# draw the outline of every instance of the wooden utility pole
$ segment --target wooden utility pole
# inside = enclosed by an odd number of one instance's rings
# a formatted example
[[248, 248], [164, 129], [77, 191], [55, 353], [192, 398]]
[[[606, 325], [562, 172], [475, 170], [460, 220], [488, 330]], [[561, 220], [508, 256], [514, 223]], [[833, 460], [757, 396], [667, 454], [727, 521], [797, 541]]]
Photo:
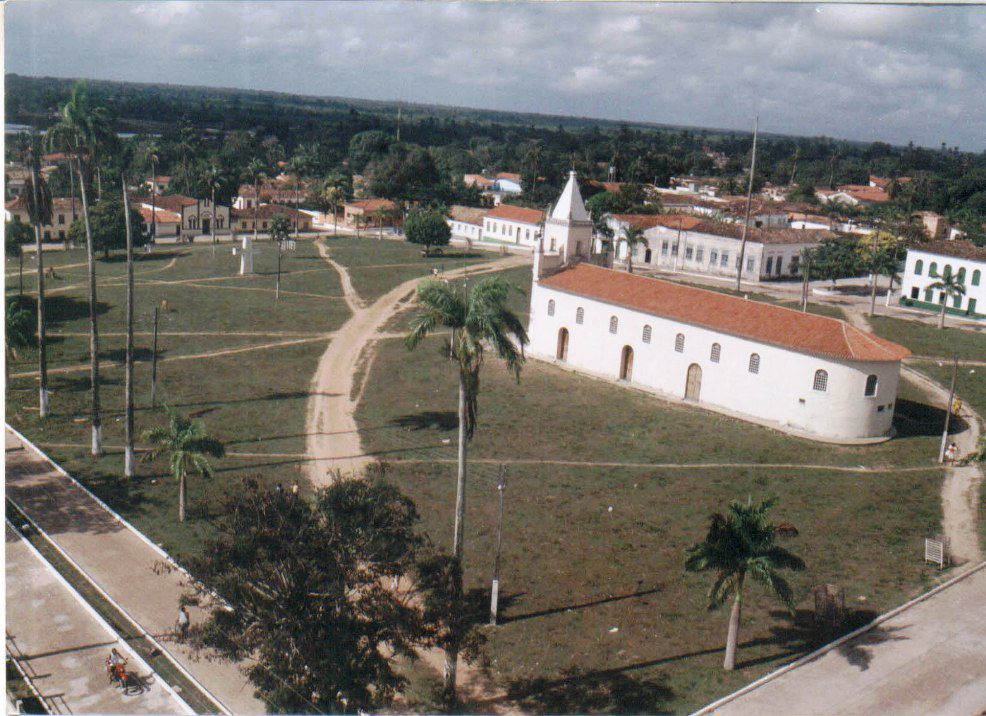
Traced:
[[125, 455], [124, 476], [129, 479], [135, 477], [134, 434], [134, 387], [133, 383], [134, 365], [134, 287], [133, 246], [129, 199], [127, 193], [125, 177], [121, 177], [126, 233], [126, 255], [127, 277], [126, 304], [125, 395]]
[[810, 288], [810, 281], [811, 259], [810, 253], [806, 253], [804, 256], [803, 283], [802, 288], [802, 312], [807, 312], [807, 308]]
[[738, 293], [741, 289], [741, 282], [747, 237], [749, 227], [752, 202], [752, 195], [755, 171], [757, 147], [759, 119], [757, 115], [755, 122], [755, 126], [748, 189], [745, 219], [742, 233], [735, 289]]
[[877, 235], [875, 231], [872, 237], [871, 252], [871, 278], [870, 315], [871, 317], [875, 315], [875, 308], [878, 276], [877, 273]]
[[157, 371], [158, 341], [159, 309], [156, 305], [154, 308], [153, 321], [152, 363], [151, 370], [151, 408], [156, 407]]
[[502, 532], [504, 505], [504, 494], [506, 479], [506, 471], [505, 466], [501, 464], [499, 467], [499, 479], [497, 488], [499, 495], [499, 508], [497, 528], [497, 539], [493, 570], [490, 615], [490, 625], [497, 625], [500, 563], [502, 540]]
[[948, 403], [946, 407], [946, 414], [942, 438], [939, 455], [939, 463], [944, 462], [951, 417], [956, 385], [958, 362], [958, 357], [956, 352], [953, 357], [951, 385]]

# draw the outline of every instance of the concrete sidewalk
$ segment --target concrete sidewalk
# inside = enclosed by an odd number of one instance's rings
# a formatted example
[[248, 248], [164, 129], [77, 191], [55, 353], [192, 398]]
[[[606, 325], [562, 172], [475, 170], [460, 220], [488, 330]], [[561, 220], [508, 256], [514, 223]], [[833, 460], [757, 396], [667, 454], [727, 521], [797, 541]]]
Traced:
[[[265, 705], [253, 696], [253, 689], [237, 664], [194, 657], [187, 648], [171, 640], [184, 574], [177, 570], [155, 572], [154, 566], [164, 561], [164, 555], [142, 535], [119, 520], [89, 493], [60, 471], [29, 442], [25, 446], [8, 427], [6, 431], [6, 487], [8, 497], [46, 532], [62, 551], [72, 560], [147, 632], [157, 639], [180, 664], [233, 714], [265, 714]], [[202, 613], [190, 608], [193, 623], [203, 618]]]
[[[18, 661], [53, 713], [141, 714], [145, 713], [192, 714], [192, 710], [136, 657], [123, 640], [88, 609], [80, 596], [59, 578], [55, 570], [7, 524], [6, 529], [6, 578], [7, 652]], [[126, 694], [107, 679], [104, 660], [114, 646], [128, 659], [128, 670], [141, 678], [143, 692]]]
[[934, 714], [941, 716], [969, 716], [986, 710], [986, 568], [978, 568], [974, 573], [947, 586], [926, 599], [908, 607], [873, 628], [827, 652], [764, 683], [713, 710], [699, 711], [719, 716], [748, 715], [765, 716], [795, 714], [856, 714], [896, 716]]

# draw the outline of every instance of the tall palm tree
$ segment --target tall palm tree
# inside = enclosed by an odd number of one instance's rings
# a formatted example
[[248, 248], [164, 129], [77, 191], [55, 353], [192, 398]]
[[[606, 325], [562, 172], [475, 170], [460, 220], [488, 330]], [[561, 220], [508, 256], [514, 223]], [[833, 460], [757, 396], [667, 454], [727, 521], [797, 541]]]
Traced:
[[330, 186], [323, 190], [323, 199], [328, 206], [332, 209], [333, 214], [334, 236], [337, 236], [337, 215], [338, 209], [345, 201], [345, 192], [338, 186]]
[[[453, 549], [453, 557], [462, 563], [467, 469], [467, 442], [473, 437], [476, 425], [480, 374], [485, 354], [485, 346], [489, 345], [518, 379], [524, 362], [523, 346], [528, 343], [528, 337], [520, 318], [506, 307], [506, 301], [513, 286], [501, 277], [492, 277], [479, 282], [468, 295], [463, 295], [452, 286], [443, 282], [429, 281], [418, 286], [417, 298], [421, 308], [412, 321], [410, 332], [405, 338], [407, 350], [414, 350], [423, 338], [438, 330], [450, 329], [451, 335], [444, 352], [458, 367], [459, 388], [458, 403], [458, 461]], [[447, 698], [454, 699], [458, 648], [454, 646], [446, 650], [445, 671], [445, 690]], [[461, 571], [457, 591], [461, 595]]]
[[255, 158], [249, 164], [244, 173], [244, 177], [253, 184], [254, 190], [254, 240], [256, 241], [258, 237], [260, 193], [259, 188], [262, 181], [267, 178], [266, 166], [261, 159]]
[[621, 234], [622, 241], [626, 243], [627, 248], [626, 261], [627, 273], [633, 273], [632, 259], [633, 253], [637, 245], [649, 246], [647, 239], [644, 236], [644, 231], [640, 228], [627, 225], [623, 230]]
[[60, 108], [60, 121], [48, 130], [47, 137], [50, 147], [60, 149], [74, 157], [77, 165], [86, 237], [89, 288], [90, 339], [91, 421], [92, 435], [91, 452], [94, 457], [102, 455], [102, 440], [99, 381], [99, 346], [95, 260], [88, 205], [88, 189], [93, 177], [93, 169], [98, 166], [100, 147], [109, 141], [108, 137], [112, 135], [105, 109], [91, 105], [86, 83], [77, 83], [72, 89], [68, 102]]
[[949, 299], [963, 296], [966, 292], [966, 288], [964, 284], [960, 283], [956, 275], [949, 272], [943, 274], [939, 280], [927, 286], [928, 289], [937, 290], [942, 292], [941, 299], [941, 308], [938, 325], [939, 329], [944, 329], [945, 316], [947, 305]]
[[127, 273], [126, 296], [126, 337], [125, 360], [125, 457], [124, 476], [129, 479], [135, 477], [134, 452], [134, 342], [134, 281], [133, 258], [133, 241], [129, 200], [125, 176], [121, 176], [121, 182], [126, 233], [126, 255]]
[[152, 211], [151, 234], [150, 240], [152, 244], [156, 237], [156, 206], [157, 186], [156, 182], [157, 174], [157, 166], [160, 160], [159, 158], [160, 150], [156, 142], [150, 142], [144, 149], [146, 160], [151, 166], [151, 195]]
[[39, 359], [39, 413], [41, 418], [46, 418], [49, 413], [47, 359], [44, 262], [41, 237], [41, 227], [52, 223], [53, 202], [49, 188], [40, 173], [40, 157], [41, 153], [39, 137], [31, 136], [26, 158], [30, 171], [30, 189], [27, 193], [29, 221], [33, 224], [36, 242], [37, 284], [37, 326]]
[[892, 292], [894, 280], [898, 275], [897, 271], [898, 267], [896, 255], [896, 246], [877, 248], [871, 251], [870, 269], [873, 278], [871, 287], [870, 308], [870, 317], [875, 314], [877, 276], [889, 276], [888, 296]]
[[776, 527], [768, 521], [769, 510], [776, 503], [772, 497], [755, 504], [750, 500], [744, 503], [733, 500], [726, 515], [713, 514], [706, 539], [689, 549], [685, 565], [686, 570], [696, 572], [715, 571], [715, 579], [708, 593], [709, 609], [716, 609], [732, 598], [724, 663], [724, 670], [734, 670], [740, 623], [744, 587], [747, 576], [759, 583], [773, 596], [792, 609], [794, 603], [792, 591], [786, 580], [777, 573], [781, 569], [800, 571], [806, 568], [803, 560], [776, 544]]
[[213, 468], [206, 457], [222, 458], [225, 453], [223, 444], [207, 434], [202, 423], [189, 418], [166, 406], [165, 409], [169, 423], [167, 427], [150, 430], [145, 433], [145, 438], [156, 446], [148, 454], [149, 460], [167, 451], [170, 455], [170, 464], [171, 474], [179, 481], [179, 495], [178, 518], [181, 523], [185, 521], [186, 508], [187, 476], [192, 469], [205, 478], [213, 476]]
[[210, 225], [212, 245], [217, 244], [216, 233], [216, 222], [217, 214], [215, 198], [216, 191], [224, 186], [225, 181], [220, 170], [215, 166], [209, 166], [203, 173], [201, 177], [202, 186], [210, 192], [213, 216]]

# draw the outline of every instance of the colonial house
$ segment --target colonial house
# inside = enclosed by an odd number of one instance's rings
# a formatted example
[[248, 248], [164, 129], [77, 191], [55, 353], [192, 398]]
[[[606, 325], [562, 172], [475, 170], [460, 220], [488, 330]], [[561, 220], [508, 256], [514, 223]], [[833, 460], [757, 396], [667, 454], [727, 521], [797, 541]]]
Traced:
[[816, 195], [823, 204], [834, 203], [840, 203], [852, 206], [881, 204], [889, 201], [890, 197], [887, 191], [878, 187], [867, 185], [841, 185], [834, 190], [816, 189]]
[[869, 187], [875, 187], [889, 193], [892, 184], [902, 185], [913, 181], [910, 177], [903, 176], [895, 179], [891, 178], [886, 178], [873, 175], [869, 175]]
[[4, 174], [5, 184], [5, 199], [12, 199], [21, 195], [25, 190], [30, 177], [30, 171], [26, 168], [21, 166], [9, 164], [5, 166]]
[[[904, 271], [902, 275], [900, 304], [940, 312], [942, 303], [948, 301], [946, 312], [953, 315], [979, 319], [986, 319], [986, 249], [965, 240], [947, 240], [922, 244], [908, 248]], [[930, 287], [946, 275], [954, 275], [957, 281], [965, 286], [965, 295], [947, 298], [944, 293]]]
[[561, 198], [550, 214], [534, 257], [534, 281], [530, 299], [529, 355], [594, 377], [614, 381], [674, 400], [683, 400], [767, 426], [788, 430], [816, 440], [836, 442], [875, 442], [891, 437], [901, 360], [910, 354], [905, 348], [858, 329], [844, 321], [597, 266], [587, 247], [592, 229], [572, 172]]
[[178, 236], [182, 218], [180, 214], [158, 207], [153, 208], [149, 205], [139, 204], [137, 208], [141, 215], [145, 234], [149, 236], [153, 233], [159, 237]]
[[230, 207], [218, 204], [214, 207], [210, 198], [197, 199], [181, 195], [180, 194], [156, 196], [151, 198], [137, 197], [133, 199], [136, 207], [150, 209], [152, 213], [152, 223], [157, 225], [156, 214], [162, 209], [180, 217], [177, 227], [172, 230], [170, 221], [161, 226], [156, 227], [156, 236], [174, 236], [184, 239], [211, 234], [214, 228], [216, 234], [228, 234], [230, 230]]
[[950, 233], [950, 227], [947, 219], [943, 216], [932, 211], [919, 211], [911, 214], [911, 221], [916, 222], [920, 221], [930, 240], [935, 241], [946, 239]]
[[366, 199], [345, 203], [344, 208], [344, 223], [353, 227], [365, 227], [389, 225], [394, 225], [400, 219], [396, 203], [387, 199]]
[[466, 186], [480, 188], [482, 196], [495, 206], [499, 205], [505, 197], [519, 195], [522, 191], [521, 177], [518, 173], [501, 172], [490, 178], [476, 174], [463, 174], [463, 180]]
[[[67, 241], [69, 228], [74, 219], [81, 216], [81, 202], [68, 198], [52, 198], [52, 223], [41, 226], [42, 241]], [[14, 199], [5, 203], [5, 221], [14, 222], [30, 223], [26, 194], [23, 194]]]
[[484, 240], [534, 247], [540, 235], [540, 226], [544, 218], [544, 211], [511, 205], [501, 204], [486, 213], [484, 217], [483, 230]]
[[450, 208], [450, 214], [447, 219], [453, 239], [459, 239], [469, 241], [481, 241], [483, 236], [483, 223], [487, 210], [455, 205]]
[[256, 204], [296, 205], [300, 206], [309, 202], [311, 194], [308, 184], [304, 179], [299, 180], [296, 185], [294, 176], [282, 173], [272, 180], [266, 181], [259, 186], [259, 198], [253, 184], [243, 184], [239, 187], [237, 196], [233, 202], [233, 207], [239, 209], [250, 209]]
[[[610, 218], [615, 227], [630, 219], [641, 223], [647, 245], [637, 244], [633, 259], [638, 267], [727, 278], [735, 278], [738, 269], [744, 224], [733, 222], [713, 222], [686, 215], [666, 214], [639, 218], [625, 215]], [[814, 229], [760, 228], [751, 225], [748, 231], [744, 257], [743, 280], [757, 281], [800, 276], [800, 254], [806, 247], [813, 247], [824, 239], [836, 237], [831, 231]], [[615, 260], [626, 261], [626, 242], [619, 240], [621, 231], [614, 234], [617, 247]]]
[[284, 216], [290, 222], [292, 230], [297, 226], [297, 231], [311, 231], [313, 223], [312, 215], [293, 207], [270, 204], [263, 204], [249, 209], [242, 209], [232, 208], [231, 214], [234, 230], [240, 233], [257, 231], [262, 232], [268, 231], [275, 216]]
[[171, 183], [171, 176], [157, 176], [149, 179], [145, 180], [144, 185], [150, 191], [157, 195], [160, 195], [167, 191]]

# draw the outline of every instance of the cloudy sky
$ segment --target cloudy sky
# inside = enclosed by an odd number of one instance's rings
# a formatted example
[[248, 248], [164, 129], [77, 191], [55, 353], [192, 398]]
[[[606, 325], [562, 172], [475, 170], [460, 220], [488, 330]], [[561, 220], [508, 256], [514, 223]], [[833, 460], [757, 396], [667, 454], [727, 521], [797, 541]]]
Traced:
[[80, 0], [15, 0], [6, 7], [6, 70], [15, 73], [266, 89], [309, 94], [412, 101], [748, 130], [758, 113], [765, 131], [939, 146], [942, 141], [973, 151], [986, 150], [986, 7], [912, 7], [817, 5], [427, 3], [201, 2], [88, 2]]

